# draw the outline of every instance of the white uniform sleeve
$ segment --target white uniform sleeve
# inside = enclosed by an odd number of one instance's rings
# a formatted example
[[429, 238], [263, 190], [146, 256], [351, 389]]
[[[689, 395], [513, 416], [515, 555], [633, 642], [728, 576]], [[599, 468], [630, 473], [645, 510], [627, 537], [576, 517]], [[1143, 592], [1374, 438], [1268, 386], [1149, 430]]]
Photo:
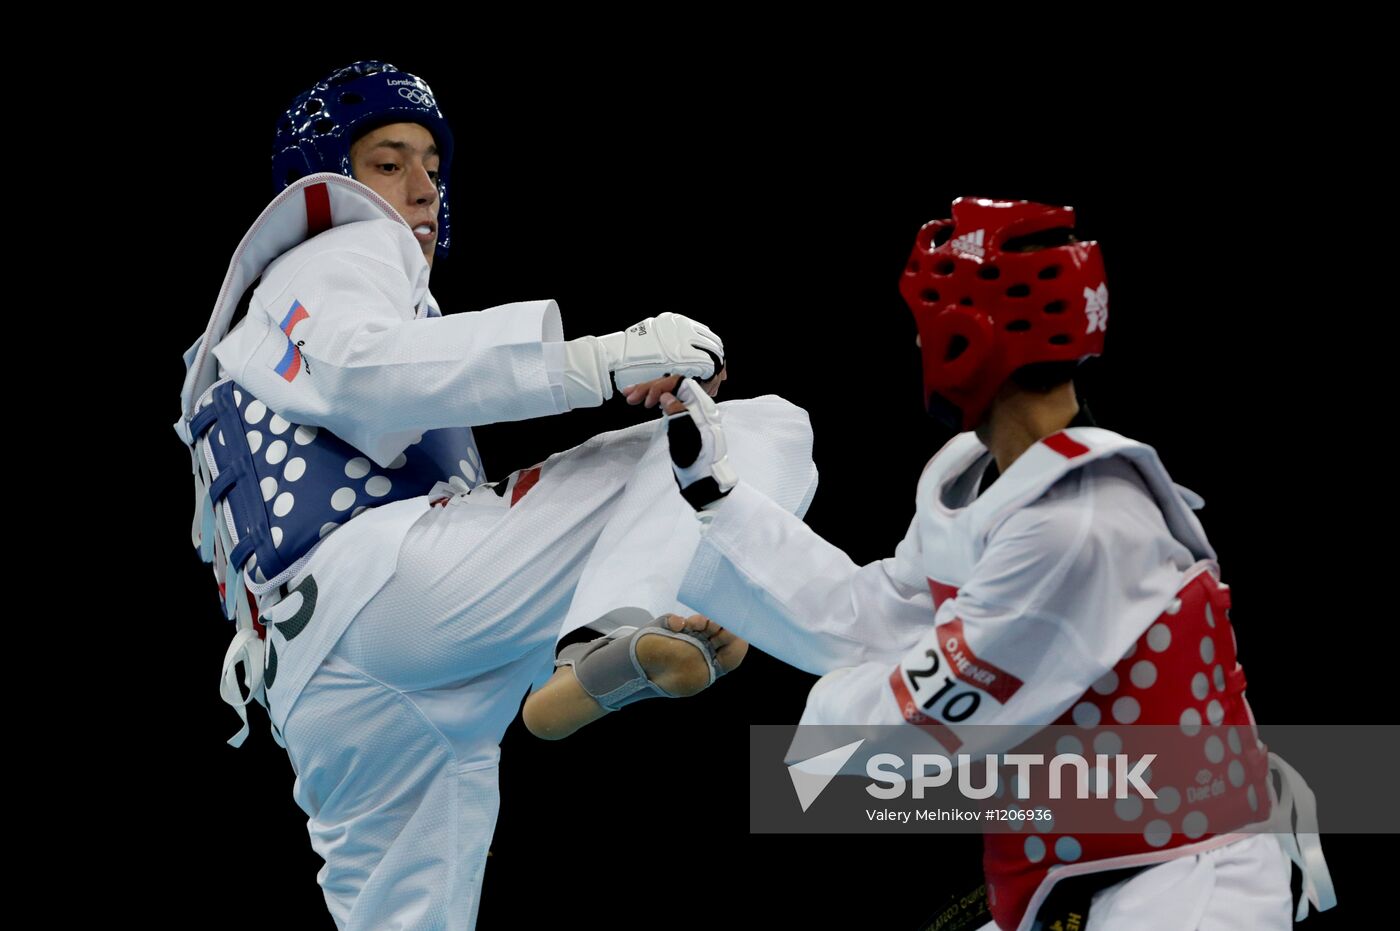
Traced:
[[823, 539], [803, 522], [742, 481], [714, 510], [714, 519], [704, 531], [678, 598], [787, 664], [818, 674], [877, 658], [887, 666], [898, 659], [912, 632], [926, 630], [933, 616], [932, 596], [922, 569], [916, 530], [913, 523], [893, 556], [858, 567], [844, 552]]
[[546, 347], [562, 343], [563, 333], [558, 307], [553, 301], [520, 302], [477, 312], [414, 319], [427, 291], [427, 264], [402, 253], [414, 243], [387, 220], [346, 225], [324, 233], [271, 267], [252, 299], [246, 321], [213, 350], [228, 374], [286, 420], [327, 428], [384, 467], [425, 430], [533, 418], [569, 410], [560, 372], [564, 357], [559, 349], [547, 357]]
[[1045, 725], [1056, 719], [1108, 672], [1175, 596], [1184, 572], [1194, 561], [1188, 549], [1170, 536], [1157, 505], [1131, 465], [1119, 458], [1090, 464], [1065, 477], [1037, 502], [1013, 512], [993, 533], [967, 584], [940, 606], [933, 626], [895, 665], [868, 663], [834, 672], [820, 680], [810, 693], [803, 724], [918, 724], [933, 734], [945, 726], [964, 744], [959, 752], [994, 752], [1006, 748], [981, 745], [976, 725]]

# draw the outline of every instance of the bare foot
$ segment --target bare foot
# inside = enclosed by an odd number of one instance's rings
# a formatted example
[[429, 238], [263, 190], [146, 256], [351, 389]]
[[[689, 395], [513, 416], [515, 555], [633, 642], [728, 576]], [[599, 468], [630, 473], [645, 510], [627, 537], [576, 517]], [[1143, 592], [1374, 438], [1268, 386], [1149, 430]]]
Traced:
[[[678, 696], [690, 696], [704, 689], [709, 683], [709, 667], [707, 657], [693, 645], [678, 639], [658, 635], [640, 637], [636, 644], [637, 656], [650, 680], [665, 691]], [[729, 672], [741, 663], [747, 651], [748, 643], [706, 617], [697, 614], [686, 618], [668, 614], [668, 629], [708, 640], [716, 655], [715, 663], [720, 673]]]

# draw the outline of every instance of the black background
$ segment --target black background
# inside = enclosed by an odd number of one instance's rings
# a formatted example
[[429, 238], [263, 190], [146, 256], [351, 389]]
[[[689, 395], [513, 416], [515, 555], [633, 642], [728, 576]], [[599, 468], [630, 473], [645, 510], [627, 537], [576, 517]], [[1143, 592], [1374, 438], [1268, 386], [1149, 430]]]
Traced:
[[[162, 508], [129, 517], [169, 571], [173, 597], [163, 597], [154, 754], [130, 806], [154, 833], [155, 870], [177, 895], [139, 906], [162, 924], [205, 902], [198, 926], [330, 927], [285, 753], [271, 742], [260, 708], [244, 749], [223, 745], [238, 723], [217, 696], [216, 673], [232, 629], [221, 620], [209, 571], [187, 547], [188, 460], [173, 432], [183, 351], [205, 323], [232, 250], [271, 195], [268, 166], [273, 118], [300, 89], [353, 57], [383, 57], [426, 78], [455, 129], [452, 254], [435, 266], [432, 290], [447, 313], [548, 296], [560, 302], [567, 336], [606, 333], [667, 309], [705, 321], [724, 338], [732, 368], [722, 398], [778, 393], [811, 412], [821, 483], [807, 522], [862, 563], [890, 554], [909, 522], [918, 472], [948, 435], [923, 415], [913, 325], [896, 285], [917, 228], [963, 194], [1074, 204], [1082, 234], [1102, 241], [1112, 302], [1107, 355], [1087, 366], [1081, 385], [1100, 424], [1157, 447], [1174, 478], [1206, 498], [1202, 520], [1222, 559], [1253, 708], [1260, 721], [1304, 723], [1393, 719], [1387, 588], [1390, 552], [1380, 396], [1386, 354], [1378, 349], [1394, 293], [1363, 224], [1389, 207], [1361, 197], [1378, 178], [1341, 102], [1310, 99], [1304, 81], [1217, 83], [1136, 79], [1125, 85], [1039, 75], [1009, 93], [959, 86], [946, 69], [918, 80], [873, 81], [837, 56], [820, 68], [754, 69], [739, 86], [723, 62], [660, 84], [649, 67], [521, 59], [511, 69], [465, 65], [372, 44], [344, 52], [222, 62], [189, 57], [190, 79], [167, 88], [177, 120], [163, 155], [174, 197], [137, 205], [149, 228], [132, 257], [174, 259], [162, 323], [144, 338], [139, 410], [148, 410]], [[479, 917], [483, 930], [569, 920], [576, 909], [679, 928], [734, 921], [825, 927], [835, 913], [862, 908], [862, 927], [908, 929], [981, 880], [977, 837], [754, 836], [747, 833], [747, 723], [795, 722], [812, 679], [754, 651], [740, 670], [694, 700], [642, 703], [552, 745], [513, 725], [502, 746], [502, 804]], [[615, 400], [603, 409], [476, 430], [488, 474], [494, 479], [598, 433], [653, 416]], [[1304, 927], [1349, 926], [1372, 896], [1367, 857], [1391, 838], [1326, 837], [1341, 907]]]

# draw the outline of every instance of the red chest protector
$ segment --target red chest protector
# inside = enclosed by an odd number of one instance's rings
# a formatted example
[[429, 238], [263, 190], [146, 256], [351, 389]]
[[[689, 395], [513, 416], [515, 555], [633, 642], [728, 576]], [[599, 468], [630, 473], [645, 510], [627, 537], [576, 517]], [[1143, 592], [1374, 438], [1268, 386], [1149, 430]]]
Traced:
[[1120, 833], [1065, 833], [1067, 825], [1084, 824], [1072, 798], [1049, 799], [1045, 780], [1032, 780], [1031, 797], [1012, 802], [1022, 808], [1050, 807], [1060, 825], [1025, 822], [1018, 832], [984, 834], [984, 867], [992, 916], [1004, 931], [1028, 924], [1056, 881], [1069, 876], [1161, 862], [1240, 839], [1228, 832], [1265, 820], [1270, 812], [1267, 751], [1259, 744], [1244, 693], [1245, 683], [1228, 614], [1230, 595], [1213, 574], [1215, 554], [1186, 500], [1195, 497], [1174, 485], [1151, 448], [1099, 428], [1071, 428], [1037, 442], [983, 493], [974, 497], [975, 480], [989, 454], [971, 433], [954, 438], [929, 464], [920, 482], [920, 541], [936, 609], [969, 578], [1003, 516], [1034, 501], [1062, 477], [1096, 459], [1122, 455], [1133, 463], [1156, 501], [1169, 532], [1199, 560], [1183, 574], [1175, 596], [1114, 667], [1017, 752], [1043, 754], [1047, 762], [1059, 752], [1139, 756], [1157, 751], [1145, 780], [1158, 799], [1093, 800], [1096, 828]]
[[[1028, 827], [1017, 833], [984, 834], [984, 865], [990, 909], [999, 927], [1011, 931], [1040, 905], [1054, 881], [1067, 876], [1159, 862], [1240, 839], [1228, 832], [1266, 819], [1270, 812], [1267, 753], [1257, 739], [1252, 714], [1244, 697], [1245, 679], [1228, 617], [1229, 593], [1202, 564], [1189, 575], [1174, 604], [1148, 628], [1119, 663], [1053, 724], [1073, 729], [1086, 749], [1123, 744], [1115, 725], [1162, 725], [1174, 728], [1169, 750], [1152, 763], [1147, 781], [1158, 795], [1156, 800], [1127, 799], [1114, 804], [1115, 815], [1131, 833], [1074, 834], [1042, 833]], [[1059, 808], [1066, 802], [1043, 799], [1039, 803]], [[1019, 804], [1038, 808], [1035, 795]]]

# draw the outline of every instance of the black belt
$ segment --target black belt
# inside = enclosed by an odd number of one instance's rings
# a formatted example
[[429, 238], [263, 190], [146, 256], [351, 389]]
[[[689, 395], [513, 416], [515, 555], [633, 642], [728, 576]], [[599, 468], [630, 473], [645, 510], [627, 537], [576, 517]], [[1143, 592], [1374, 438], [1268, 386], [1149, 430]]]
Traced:
[[1054, 884], [1038, 911], [1031, 931], [1083, 931], [1088, 919], [1091, 899], [1099, 891], [1123, 881], [1143, 871], [1146, 865], [1071, 876], [1061, 879]]

